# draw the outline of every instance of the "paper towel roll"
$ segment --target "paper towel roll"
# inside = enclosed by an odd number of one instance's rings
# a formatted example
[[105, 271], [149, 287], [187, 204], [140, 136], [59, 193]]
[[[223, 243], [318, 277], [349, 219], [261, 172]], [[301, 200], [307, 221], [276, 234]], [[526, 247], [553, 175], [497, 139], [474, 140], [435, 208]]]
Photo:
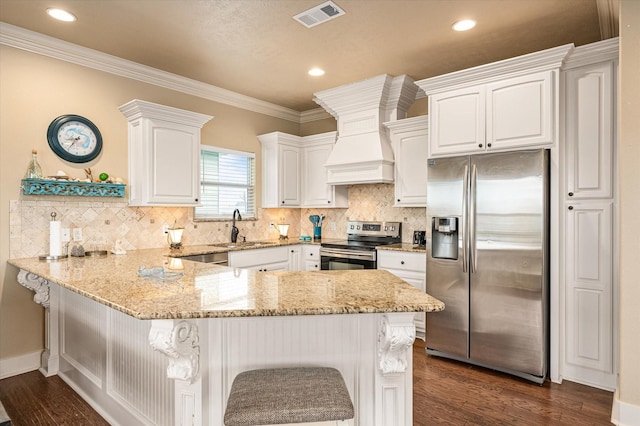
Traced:
[[58, 256], [62, 255], [62, 244], [61, 221], [50, 221], [50, 241], [49, 256]]

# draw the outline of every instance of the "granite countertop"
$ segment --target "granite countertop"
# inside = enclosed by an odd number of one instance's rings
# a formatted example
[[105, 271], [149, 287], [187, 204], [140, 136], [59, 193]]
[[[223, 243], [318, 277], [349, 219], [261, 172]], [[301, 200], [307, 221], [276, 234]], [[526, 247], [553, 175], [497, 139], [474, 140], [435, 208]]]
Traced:
[[302, 241], [295, 238], [280, 240], [278, 239], [274, 240], [252, 241], [245, 243], [240, 242], [236, 243], [227, 242], [201, 245], [186, 245], [179, 249], [166, 250], [169, 257], [184, 257], [192, 255], [197, 255], [214, 253], [268, 248], [295, 245], [319, 245], [323, 242], [339, 241], [336, 239], [324, 239], [320, 241]]
[[166, 281], [138, 275], [139, 266], [154, 267], [169, 265], [168, 249], [131, 250], [124, 255], [108, 255], [104, 257], [73, 257], [53, 262], [41, 261], [37, 258], [11, 259], [8, 263], [114, 309], [139, 319], [207, 318], [267, 316], [413, 312], [431, 312], [444, 310], [443, 303], [384, 270], [279, 272], [262, 272], [182, 260], [184, 277], [174, 281]]
[[394, 244], [379, 246], [376, 247], [377, 250], [385, 250], [396, 251], [409, 252], [422, 253], [426, 253], [426, 246], [417, 246], [412, 244], [406, 243], [398, 243]]

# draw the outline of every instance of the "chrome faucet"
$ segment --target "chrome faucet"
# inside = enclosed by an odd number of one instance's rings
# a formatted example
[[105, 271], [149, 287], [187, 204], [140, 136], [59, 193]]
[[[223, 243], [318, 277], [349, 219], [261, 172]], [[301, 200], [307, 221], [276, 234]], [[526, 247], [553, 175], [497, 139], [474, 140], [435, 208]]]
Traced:
[[239, 232], [239, 231], [235, 224], [236, 222], [236, 214], [237, 216], [237, 220], [242, 220], [242, 218], [238, 209], [235, 209], [233, 213], [232, 223], [231, 236], [231, 242], [236, 244]]

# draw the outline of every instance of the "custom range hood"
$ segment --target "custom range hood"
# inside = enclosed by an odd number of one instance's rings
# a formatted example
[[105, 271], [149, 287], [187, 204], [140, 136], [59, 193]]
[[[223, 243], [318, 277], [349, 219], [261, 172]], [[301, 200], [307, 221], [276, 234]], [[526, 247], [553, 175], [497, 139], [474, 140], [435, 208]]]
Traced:
[[394, 77], [387, 75], [381, 75], [370, 79], [315, 93], [313, 99], [338, 121], [338, 139], [325, 165], [327, 172], [327, 184], [340, 185], [374, 183], [390, 183], [394, 181], [394, 155], [383, 123], [406, 118], [406, 112], [414, 102], [418, 87], [411, 78], [405, 75]]

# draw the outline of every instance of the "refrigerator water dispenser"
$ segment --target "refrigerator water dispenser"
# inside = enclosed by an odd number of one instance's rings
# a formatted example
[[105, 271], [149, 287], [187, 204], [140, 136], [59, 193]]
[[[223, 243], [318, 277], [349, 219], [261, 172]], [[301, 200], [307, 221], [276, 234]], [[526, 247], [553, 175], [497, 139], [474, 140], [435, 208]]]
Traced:
[[432, 220], [432, 248], [431, 252], [433, 258], [457, 260], [458, 258], [458, 229], [457, 225], [458, 221], [458, 217], [434, 217]]

